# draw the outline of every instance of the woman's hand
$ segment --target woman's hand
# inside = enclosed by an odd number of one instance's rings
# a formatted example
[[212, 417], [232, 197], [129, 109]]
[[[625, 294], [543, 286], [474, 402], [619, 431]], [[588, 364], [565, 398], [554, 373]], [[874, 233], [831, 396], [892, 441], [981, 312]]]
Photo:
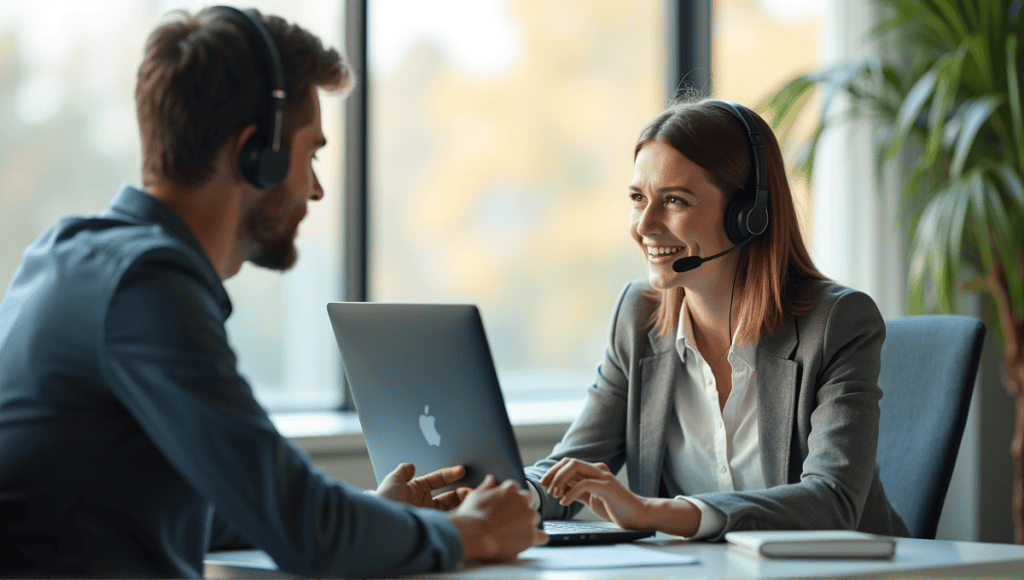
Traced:
[[587, 505], [600, 517], [627, 529], [652, 529], [650, 502], [646, 499], [635, 494], [619, 481], [604, 463], [595, 464], [571, 458], [564, 458], [556, 464], [541, 478], [540, 483], [550, 495], [560, 499], [560, 504], [564, 506], [570, 505], [574, 501], [579, 501]]
[[385, 477], [374, 492], [377, 496], [421, 507], [433, 508], [447, 511], [459, 506], [472, 488], [463, 487], [432, 497], [433, 491], [455, 483], [465, 477], [465, 467], [461, 465], [438, 470], [420, 477], [415, 477], [415, 466], [410, 463], [402, 463]]

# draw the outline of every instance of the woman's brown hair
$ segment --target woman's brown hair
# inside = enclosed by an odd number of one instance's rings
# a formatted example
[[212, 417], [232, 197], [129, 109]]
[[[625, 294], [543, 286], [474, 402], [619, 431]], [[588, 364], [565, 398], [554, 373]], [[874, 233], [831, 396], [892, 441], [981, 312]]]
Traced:
[[[816, 305], [816, 299], [801, 292], [807, 281], [827, 279], [814, 267], [801, 234], [780, 148], [771, 128], [755, 113], [751, 111], [765, 149], [767, 166], [769, 224], [767, 231], [744, 247], [737, 271], [735, 291], [738, 299], [738, 342], [757, 341], [780, 330], [788, 316], [798, 317], [807, 313]], [[634, 158], [645, 144], [655, 141], [664, 142], [707, 171], [712, 181], [725, 195], [726, 203], [746, 186], [752, 168], [750, 148], [739, 119], [712, 99], [695, 102], [677, 102], [669, 107], [643, 129], [635, 147]], [[660, 302], [651, 322], [662, 336], [675, 332], [684, 294], [684, 288], [654, 291], [652, 296]]]
[[[183, 187], [197, 186], [207, 180], [213, 172], [213, 160], [230, 137], [249, 124], [260, 122], [267, 115], [270, 88], [265, 66], [260, 61], [261, 50], [250, 46], [250, 38], [225, 11], [212, 7], [191, 15], [185, 11], [174, 11], [170, 21], [160, 26], [150, 35], [138, 74], [136, 89], [137, 112], [143, 151], [143, 184], [164, 179]], [[351, 74], [342, 56], [334, 49], [325, 48], [319, 38], [306, 30], [279, 17], [261, 14], [255, 9], [246, 11], [259, 20], [270, 34], [278, 51], [283, 69], [286, 95], [282, 127], [282, 143], [287, 150], [294, 132], [313, 120], [310, 86], [332, 90], [344, 90], [352, 84]]]

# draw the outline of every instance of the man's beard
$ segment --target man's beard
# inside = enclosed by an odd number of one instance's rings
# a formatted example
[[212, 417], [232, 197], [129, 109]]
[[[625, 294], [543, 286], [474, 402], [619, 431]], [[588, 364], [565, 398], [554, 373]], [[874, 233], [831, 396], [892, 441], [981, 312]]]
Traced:
[[306, 212], [288, 212], [289, 207], [275, 204], [276, 198], [281, 192], [275, 189], [267, 192], [249, 211], [242, 222], [242, 237], [248, 249], [248, 261], [265, 268], [282, 271], [288, 270], [296, 262], [298, 255], [294, 242], [296, 231]]

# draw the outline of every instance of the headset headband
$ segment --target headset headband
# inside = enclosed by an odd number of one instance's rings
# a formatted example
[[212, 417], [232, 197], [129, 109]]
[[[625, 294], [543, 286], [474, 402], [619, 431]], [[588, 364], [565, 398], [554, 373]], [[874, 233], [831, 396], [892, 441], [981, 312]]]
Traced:
[[764, 146], [754, 118], [747, 108], [734, 102], [721, 100], [713, 100], [709, 102], [728, 112], [739, 121], [743, 128], [750, 151], [750, 157], [752, 166], [750, 175], [745, 186], [746, 195], [753, 195], [753, 207], [745, 213], [744, 220], [746, 228], [749, 234], [755, 236], [763, 234], [768, 224], [768, 188], [766, 155]]
[[266, 65], [265, 69], [269, 74], [266, 79], [269, 91], [269, 97], [267, 121], [266, 125], [268, 133], [270, 147], [274, 152], [280, 149], [281, 132], [284, 104], [286, 95], [283, 68], [274, 42], [270, 34], [260, 21], [246, 12], [231, 6], [219, 6], [218, 9], [234, 14], [236, 22], [244, 31], [251, 44], [259, 47], [263, 54], [263, 61]]

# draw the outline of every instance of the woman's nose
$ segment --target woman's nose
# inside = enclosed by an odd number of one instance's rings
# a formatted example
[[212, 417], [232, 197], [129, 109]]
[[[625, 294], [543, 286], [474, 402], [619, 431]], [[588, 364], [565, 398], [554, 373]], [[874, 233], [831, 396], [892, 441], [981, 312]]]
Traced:
[[664, 230], [662, 217], [659, 207], [655, 204], [649, 204], [640, 214], [637, 226], [637, 231], [641, 236], [655, 235], [660, 233]]

